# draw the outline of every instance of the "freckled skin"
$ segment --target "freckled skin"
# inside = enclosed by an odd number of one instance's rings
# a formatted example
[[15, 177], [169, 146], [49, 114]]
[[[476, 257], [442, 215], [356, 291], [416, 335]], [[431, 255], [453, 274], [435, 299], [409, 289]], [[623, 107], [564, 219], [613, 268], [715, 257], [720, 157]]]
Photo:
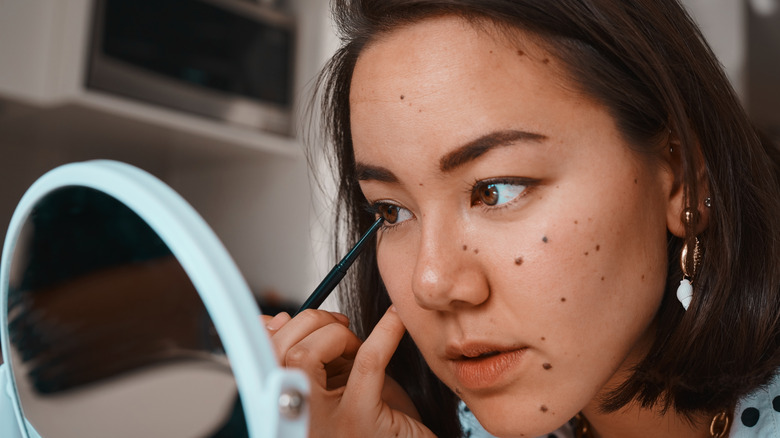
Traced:
[[[409, 219], [381, 234], [376, 256], [380, 273], [397, 312], [432, 371], [461, 397], [489, 432], [498, 436], [537, 436], [548, 433], [593, 403], [620, 372], [632, 365], [653, 332], [649, 330], [663, 294], [666, 274], [667, 212], [675, 179], [667, 169], [636, 154], [619, 133], [608, 111], [573, 91], [577, 88], [541, 60], [555, 58], [518, 31], [517, 38], [494, 37], [454, 17], [438, 17], [400, 28], [369, 44], [356, 62], [350, 96], [350, 123], [356, 161], [390, 170], [400, 182], [360, 181], [361, 188], [368, 201], [389, 201], [409, 211]], [[500, 385], [486, 390], [470, 389], [460, 383], [444, 348], [461, 342], [474, 342], [525, 347], [521, 361], [502, 376]], [[543, 143], [520, 143], [494, 149], [450, 172], [440, 171], [441, 157], [486, 134], [508, 130], [520, 130], [544, 135]], [[496, 210], [470, 204], [473, 182], [498, 177], [523, 177], [541, 181], [529, 194]], [[592, 248], [595, 241], [605, 248], [597, 256], [584, 258], [582, 248]], [[565, 296], [576, 302], [576, 312], [552, 298]], [[463, 240], [479, 246], [479, 258], [468, 252]], [[398, 104], [398, 89], [415, 108]], [[539, 409], [541, 401], [555, 409], [547, 415]], [[545, 371], [544, 363], [555, 363], [555, 373]], [[519, 258], [528, 269], [515, 269]], [[529, 56], [517, 56], [518, 46]], [[572, 224], [574, 216], [588, 219]]]

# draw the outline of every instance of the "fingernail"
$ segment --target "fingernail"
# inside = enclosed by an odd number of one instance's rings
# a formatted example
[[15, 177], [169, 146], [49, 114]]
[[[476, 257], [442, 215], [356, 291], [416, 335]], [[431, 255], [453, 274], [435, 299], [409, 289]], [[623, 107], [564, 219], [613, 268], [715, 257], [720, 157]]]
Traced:
[[290, 317], [284, 312], [282, 312], [273, 317], [266, 325], [266, 329], [270, 331], [275, 331], [285, 324]]

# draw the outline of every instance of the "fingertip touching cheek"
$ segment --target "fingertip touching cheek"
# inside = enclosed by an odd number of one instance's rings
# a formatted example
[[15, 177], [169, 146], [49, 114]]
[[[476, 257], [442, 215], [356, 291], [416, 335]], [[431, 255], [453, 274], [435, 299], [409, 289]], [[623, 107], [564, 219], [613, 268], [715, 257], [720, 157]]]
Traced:
[[667, 174], [630, 151], [604, 108], [579, 96], [552, 66], [554, 58], [518, 32], [517, 41], [525, 41], [522, 49], [454, 17], [431, 18], [389, 33], [367, 47], [357, 61], [351, 84], [350, 108], [352, 137], [360, 184], [372, 212], [386, 219], [378, 239], [377, 262], [383, 280], [401, 318], [433, 372], [466, 402], [482, 423], [494, 434], [543, 434], [565, 422], [596, 396], [613, 376], [640, 352], [661, 298], [665, 281]]

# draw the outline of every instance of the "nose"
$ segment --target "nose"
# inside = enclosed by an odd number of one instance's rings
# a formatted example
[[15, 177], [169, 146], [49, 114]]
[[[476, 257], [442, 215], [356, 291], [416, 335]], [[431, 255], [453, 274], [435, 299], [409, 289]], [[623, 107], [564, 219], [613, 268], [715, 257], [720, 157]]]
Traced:
[[[465, 233], [459, 233], [456, 226], [444, 227], [423, 227], [412, 282], [412, 288], [417, 304], [426, 310], [448, 311], [453, 309], [479, 305], [488, 300], [490, 293], [489, 283], [476, 252], [465, 243]], [[463, 240], [459, 240], [457, 236], [464, 236]]]

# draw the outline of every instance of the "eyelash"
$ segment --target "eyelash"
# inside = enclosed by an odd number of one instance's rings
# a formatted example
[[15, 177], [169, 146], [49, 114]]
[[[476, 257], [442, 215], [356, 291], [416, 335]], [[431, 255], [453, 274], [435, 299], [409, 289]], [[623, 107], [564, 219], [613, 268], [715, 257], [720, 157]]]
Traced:
[[[383, 207], [394, 207], [400, 209], [404, 207], [391, 203], [383, 201], [378, 201], [369, 204], [365, 206], [365, 210], [370, 214], [375, 217], [379, 216]], [[396, 224], [392, 224], [387, 221], [383, 221], [380, 227], [380, 231], [385, 232], [391, 231], [408, 221], [404, 221], [400, 223]]]
[[[521, 177], [501, 177], [479, 180], [475, 180], [469, 189], [465, 191], [466, 195], [472, 198], [479, 187], [497, 184], [502, 184], [523, 186], [526, 188], [521, 193], [511, 200], [501, 205], [493, 206], [480, 203], [480, 206], [486, 211], [502, 209], [511, 206], [517, 199], [525, 197], [539, 182], [538, 180]], [[384, 201], [376, 201], [368, 204], [365, 208], [368, 213], [376, 217], [381, 213], [382, 208], [386, 208], [390, 207], [394, 208], [405, 209], [399, 205]], [[406, 220], [396, 224], [394, 224], [384, 221], [381, 227], [382, 231], [390, 231], [409, 221]], [[471, 206], [477, 206], [472, 200]]]

